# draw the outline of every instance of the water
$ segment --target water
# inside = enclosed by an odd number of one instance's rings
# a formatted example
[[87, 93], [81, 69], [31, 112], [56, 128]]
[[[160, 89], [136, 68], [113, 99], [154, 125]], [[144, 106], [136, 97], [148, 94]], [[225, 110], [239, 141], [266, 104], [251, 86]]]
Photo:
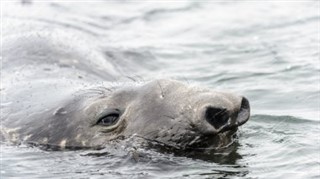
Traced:
[[[116, 147], [98, 151], [45, 151], [35, 147], [1, 145], [1, 178], [179, 178], [320, 178], [320, 127], [319, 123], [320, 95], [320, 66], [319, 1], [180, 1], [124, 1], [119, 1], [61, 2], [57, 3], [43, 2], [22, 3], [13, 1], [1, 3], [2, 14], [19, 19], [27, 19], [38, 22], [55, 24], [57, 28], [63, 28], [76, 33], [81, 33], [87, 38], [92, 39], [92, 44], [97, 45], [102, 54], [121, 70], [123, 80], [128, 80], [127, 76], [139, 81], [157, 78], [174, 78], [193, 84], [232, 91], [248, 97], [253, 113], [250, 121], [240, 128], [238, 138], [229, 148], [215, 153], [202, 156], [175, 155], [168, 153], [160, 153], [154, 150], [138, 149], [138, 158], [134, 157], [129, 147], [119, 152]], [[125, 141], [117, 147], [127, 146], [130, 141]]]

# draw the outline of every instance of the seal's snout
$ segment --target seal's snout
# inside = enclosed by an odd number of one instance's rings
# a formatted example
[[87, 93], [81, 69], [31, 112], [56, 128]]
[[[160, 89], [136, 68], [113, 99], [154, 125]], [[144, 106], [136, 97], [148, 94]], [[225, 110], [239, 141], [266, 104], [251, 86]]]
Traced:
[[229, 115], [227, 109], [223, 108], [208, 107], [206, 108], [205, 117], [206, 121], [214, 127], [214, 128], [218, 129], [222, 126], [223, 126], [228, 123]]
[[230, 130], [234, 129], [248, 121], [250, 116], [250, 107], [249, 102], [245, 97], [241, 97], [239, 101], [240, 104], [236, 105], [237, 107], [233, 108], [229, 108], [219, 107], [209, 106], [205, 108], [204, 118], [208, 124], [213, 127], [217, 133], [219, 133]]

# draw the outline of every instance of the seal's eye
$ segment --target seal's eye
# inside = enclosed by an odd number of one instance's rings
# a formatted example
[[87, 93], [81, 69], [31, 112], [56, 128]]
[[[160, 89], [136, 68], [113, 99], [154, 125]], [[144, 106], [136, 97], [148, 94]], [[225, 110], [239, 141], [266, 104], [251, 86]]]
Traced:
[[109, 115], [104, 117], [100, 119], [99, 118], [98, 124], [101, 125], [108, 126], [112, 125], [118, 120], [119, 116], [118, 114], [111, 114]]
[[108, 109], [104, 111], [100, 114], [96, 124], [99, 125], [106, 126], [110, 126], [116, 124], [120, 117], [120, 110], [116, 109]]

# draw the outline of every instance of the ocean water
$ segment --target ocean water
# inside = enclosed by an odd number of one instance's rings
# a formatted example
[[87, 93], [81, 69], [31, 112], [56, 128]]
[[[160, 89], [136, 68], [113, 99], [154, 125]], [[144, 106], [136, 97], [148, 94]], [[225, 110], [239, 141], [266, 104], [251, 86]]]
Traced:
[[[151, 1], [142, 0], [96, 1], [62, 1], [56, 2], [42, 1], [15, 1], [1, 1], [1, 14], [18, 20], [54, 24], [55, 27], [82, 34], [91, 40], [101, 54], [121, 71], [122, 75], [118, 80], [130, 80], [145, 81], [156, 78], [174, 78], [185, 82], [222, 90], [226, 90], [247, 96], [251, 105], [252, 117], [246, 124], [240, 127], [236, 141], [228, 148], [211, 154], [194, 156], [180, 155], [139, 148], [139, 157], [136, 161], [129, 150], [119, 151], [115, 148], [108, 148], [101, 151], [46, 151], [35, 147], [1, 144], [1, 169], [0, 178], [320, 178], [320, 37], [320, 2], [316, 0], [311, 1], [303, 0], [264, 1], [252, 0], [242, 1], [236, 0], [218, 1], [214, 0], [188, 1], [179, 0]], [[129, 139], [116, 147], [122, 148], [131, 145]]]

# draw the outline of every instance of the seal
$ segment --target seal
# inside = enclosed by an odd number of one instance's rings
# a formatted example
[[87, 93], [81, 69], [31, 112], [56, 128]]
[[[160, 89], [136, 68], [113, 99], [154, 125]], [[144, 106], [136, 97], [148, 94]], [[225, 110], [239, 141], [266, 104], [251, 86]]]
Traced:
[[248, 121], [250, 114], [250, 107], [247, 98], [231, 93], [216, 91], [212, 89], [188, 85], [175, 80], [165, 79], [159, 79], [141, 83], [136, 82], [112, 83], [120, 74], [115, 66], [86, 40], [78, 38], [75, 32], [71, 33], [61, 27], [45, 32], [37, 30], [41, 24], [30, 22], [22, 26], [21, 22], [16, 23], [14, 19], [9, 19], [5, 25], [7, 29], [18, 29], [18, 33], [13, 30], [4, 33], [3, 42], [1, 80], [1, 140], [19, 144], [24, 143], [54, 147], [65, 149], [103, 148], [109, 141], [134, 136], [138, 136], [146, 140], [153, 141], [180, 149], [189, 149], [224, 145], [235, 133], [238, 127]]

